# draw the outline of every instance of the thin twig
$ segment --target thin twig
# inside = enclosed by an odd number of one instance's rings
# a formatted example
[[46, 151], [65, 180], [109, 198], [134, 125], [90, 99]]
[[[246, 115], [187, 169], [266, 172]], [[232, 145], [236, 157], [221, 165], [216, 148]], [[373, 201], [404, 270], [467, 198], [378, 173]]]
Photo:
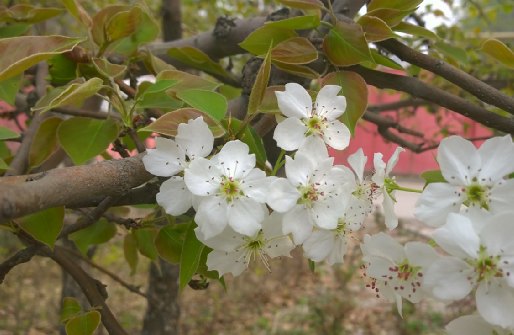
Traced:
[[6, 276], [9, 272], [12, 269], [16, 266], [23, 263], [29, 262], [36, 253], [37, 248], [33, 246], [29, 246], [29, 247], [18, 251], [18, 252], [2, 263], [0, 265], [0, 284], [2, 284]]

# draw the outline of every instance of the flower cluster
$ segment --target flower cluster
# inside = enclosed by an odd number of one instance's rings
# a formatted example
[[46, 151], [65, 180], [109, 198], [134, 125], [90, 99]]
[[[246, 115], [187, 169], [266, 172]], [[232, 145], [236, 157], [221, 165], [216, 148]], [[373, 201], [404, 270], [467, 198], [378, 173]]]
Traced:
[[[297, 245], [302, 245], [305, 257], [315, 262], [327, 260], [329, 264], [343, 263], [349, 244], [358, 244], [357, 232], [373, 209], [373, 202], [381, 195], [386, 227], [391, 230], [399, 226], [394, 210], [396, 191], [416, 191], [399, 186], [391, 173], [404, 149], [398, 147], [386, 164], [381, 153], [375, 153], [373, 174], [365, 178], [364, 172], [367, 158], [361, 149], [348, 157], [348, 166], [334, 164], [334, 158], [329, 156], [329, 147], [342, 151], [349, 145], [350, 135], [348, 128], [338, 120], [346, 108], [346, 99], [339, 95], [340, 86], [327, 85], [320, 90], [314, 103], [307, 91], [297, 84], [287, 84], [284, 92], [276, 92], [279, 108], [287, 118], [276, 127], [274, 137], [279, 147], [296, 153], [285, 156], [283, 177], [279, 178], [256, 167], [256, 158], [247, 144], [239, 140], [228, 141], [220, 150], [213, 151], [214, 137], [201, 117], [179, 125], [176, 139], [156, 138], [156, 149], [150, 149], [143, 159], [146, 169], [154, 175], [171, 178], [162, 183], [156, 202], [170, 215], [176, 216], [186, 213], [192, 206], [195, 212], [196, 236], [200, 242], [212, 249], [207, 258], [208, 269], [217, 271], [221, 276], [229, 272], [238, 277], [257, 257], [270, 270], [270, 259], [288, 256]], [[387, 234], [365, 235], [361, 244], [367, 286], [391, 303], [396, 303], [400, 315], [403, 297], [414, 304], [427, 297], [448, 301], [462, 299], [475, 288], [479, 316], [468, 316], [453, 321], [447, 327], [448, 334], [509, 334], [514, 328], [514, 228], [510, 204], [514, 202], [513, 181], [505, 178], [514, 171], [514, 144], [509, 136], [492, 138], [477, 149], [468, 141], [454, 136], [441, 141], [437, 158], [444, 181], [427, 184], [416, 205], [415, 216], [421, 221], [437, 228], [432, 239], [447, 255], [440, 255], [430, 244], [408, 241], [403, 247]]]

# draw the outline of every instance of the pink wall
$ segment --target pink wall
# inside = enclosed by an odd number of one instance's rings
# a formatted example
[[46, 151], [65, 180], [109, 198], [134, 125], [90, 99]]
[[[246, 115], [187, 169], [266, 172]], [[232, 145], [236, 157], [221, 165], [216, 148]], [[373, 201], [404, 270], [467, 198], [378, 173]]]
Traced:
[[[386, 143], [384, 139], [376, 132], [376, 125], [367, 122], [364, 124], [361, 123], [357, 126], [354, 139], [352, 139], [348, 148], [342, 151], [338, 152], [334, 150], [331, 155], [335, 157], [336, 164], [346, 164], [348, 156], [354, 153], [361, 147], [368, 158], [366, 166], [367, 171], [373, 169], [373, 156], [375, 152], [381, 152], [384, 156], [384, 160], [386, 163], [398, 145], [391, 143]], [[394, 171], [400, 174], [414, 174], [418, 175], [424, 171], [428, 170], [439, 169], [433, 155], [437, 155], [437, 150], [431, 150], [418, 154], [407, 150], [400, 154], [400, 159]], [[425, 108], [418, 108], [415, 113], [415, 117], [410, 117], [400, 116], [400, 124], [417, 131], [424, 133], [425, 139], [429, 139], [431, 144], [437, 143], [444, 137], [440, 134], [436, 135], [440, 128], [437, 124], [436, 120], [436, 116], [428, 113]], [[443, 110], [441, 123], [446, 125], [451, 133], [468, 138], [487, 136], [491, 134], [489, 130], [467, 118], [446, 110]], [[369, 86], [369, 105], [393, 102], [402, 99], [407, 99], [399, 94], [390, 95], [383, 91], [379, 91], [373, 87]], [[397, 111], [392, 112], [382, 112], [381, 115], [390, 117], [397, 121]], [[419, 138], [409, 135], [399, 134], [409, 140], [416, 143], [421, 142]], [[465, 133], [462, 124], [467, 122], [470, 126]], [[479, 146], [485, 141], [474, 141], [475, 145]]]

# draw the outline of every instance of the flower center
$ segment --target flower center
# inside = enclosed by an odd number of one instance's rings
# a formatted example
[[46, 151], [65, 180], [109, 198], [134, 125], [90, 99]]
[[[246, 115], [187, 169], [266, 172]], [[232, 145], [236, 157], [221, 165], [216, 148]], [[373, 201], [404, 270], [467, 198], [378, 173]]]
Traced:
[[[477, 259], [472, 261], [467, 262], [474, 268], [474, 272], [478, 275], [477, 283], [483, 280], [489, 281], [493, 277], [503, 277], [503, 270], [497, 265], [500, 261], [500, 256], [489, 256], [486, 252], [485, 248], [481, 246]], [[468, 280], [472, 280], [472, 278], [468, 276]], [[506, 275], [508, 276], [511, 274], [507, 272]]]
[[326, 117], [322, 118], [315, 114], [307, 118], [302, 120], [305, 125], [307, 126], [308, 130], [306, 136], [314, 135], [323, 134], [323, 132], [327, 127], [326, 123], [328, 122]]
[[240, 188], [240, 184], [239, 180], [235, 180], [231, 177], [227, 177], [225, 175], [220, 183], [220, 185], [219, 189], [221, 194], [225, 197], [227, 201], [231, 201], [239, 197], [244, 195]]
[[466, 199], [469, 200], [470, 205], [477, 205], [480, 207], [486, 206], [488, 201], [487, 197], [489, 190], [488, 186], [483, 186], [473, 181], [470, 185], [462, 189], [466, 196]]
[[252, 258], [255, 260], [258, 255], [262, 262], [271, 273], [271, 271], [267, 255], [264, 250], [266, 243], [261, 229], [256, 237], [251, 237], [245, 236], [245, 244], [241, 246], [244, 250], [244, 254], [240, 257], [244, 258], [244, 262], [248, 268], [249, 263]]
[[300, 186], [296, 189], [301, 193], [301, 197], [298, 199], [297, 204], [303, 204], [307, 207], [312, 207], [315, 202], [319, 199], [319, 196], [324, 196], [324, 192], [319, 192], [318, 187], [321, 185], [318, 183], [312, 183], [311, 185], [307, 186]]

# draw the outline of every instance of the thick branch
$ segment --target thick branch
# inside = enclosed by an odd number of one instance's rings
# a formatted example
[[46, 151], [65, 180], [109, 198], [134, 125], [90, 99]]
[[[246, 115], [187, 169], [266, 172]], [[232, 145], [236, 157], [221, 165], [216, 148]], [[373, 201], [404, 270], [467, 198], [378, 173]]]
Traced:
[[459, 69], [439, 59], [423, 54], [408, 47], [398, 41], [393, 39], [389, 39], [378, 44], [396, 55], [402, 60], [432, 72], [442, 77], [465, 90], [478, 98], [484, 102], [500, 108], [509, 113], [514, 115], [514, 98], [507, 95], [497, 90], [491, 86]]
[[432, 104], [431, 102], [419, 99], [410, 99], [406, 100], [401, 100], [389, 103], [370, 105], [367, 108], [368, 111], [373, 112], [377, 112], [394, 111], [403, 108], [412, 107], [416, 108], [420, 106]]
[[344, 69], [355, 72], [361, 75], [368, 84], [381, 88], [387, 88], [405, 92], [416, 98], [420, 98], [429, 101], [453, 111], [491, 128], [507, 133], [514, 133], [514, 118], [509, 118], [498, 115], [469, 101], [427, 84], [415, 78], [382, 72], [369, 69], [356, 65]]
[[18, 251], [18, 252], [2, 263], [0, 265], [0, 284], [2, 284], [4, 280], [6, 275], [8, 274], [11, 269], [20, 264], [24, 263], [29, 262], [36, 253], [37, 248], [33, 246], [29, 247]]
[[423, 133], [418, 132], [408, 128], [402, 126], [396, 122], [388, 118], [372, 112], [367, 111], [363, 114], [362, 118], [367, 121], [376, 124], [380, 128], [386, 129], [388, 128], [392, 128], [396, 129], [399, 133], [403, 133], [422, 138], [424, 137]]
[[0, 224], [14, 218], [19, 217], [44, 210], [48, 208], [66, 205], [70, 203], [83, 201], [98, 196], [120, 196], [154, 177], [146, 171], [141, 160], [143, 155], [139, 154], [129, 158], [104, 161], [96, 164], [56, 169], [43, 173], [32, 178], [37, 180], [24, 183], [2, 183], [0, 177]]
[[108, 113], [92, 111], [69, 106], [66, 107], [61, 107], [53, 109], [53, 111], [63, 114], [67, 115], [83, 117], [88, 117], [90, 118], [104, 120], [110, 117], [115, 119], [122, 120], [121, 116], [119, 114], [113, 113], [108, 114]]

